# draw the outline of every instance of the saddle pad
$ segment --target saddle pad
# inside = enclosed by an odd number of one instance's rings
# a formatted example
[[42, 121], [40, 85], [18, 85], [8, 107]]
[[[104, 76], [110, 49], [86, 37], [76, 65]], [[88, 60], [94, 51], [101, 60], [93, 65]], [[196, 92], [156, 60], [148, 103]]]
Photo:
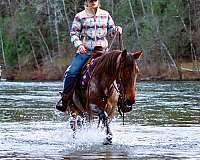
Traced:
[[81, 88], [86, 88], [88, 84], [90, 77], [96, 65], [96, 61], [97, 60], [93, 59], [87, 64], [87, 66], [82, 75], [80, 79], [80, 84]]

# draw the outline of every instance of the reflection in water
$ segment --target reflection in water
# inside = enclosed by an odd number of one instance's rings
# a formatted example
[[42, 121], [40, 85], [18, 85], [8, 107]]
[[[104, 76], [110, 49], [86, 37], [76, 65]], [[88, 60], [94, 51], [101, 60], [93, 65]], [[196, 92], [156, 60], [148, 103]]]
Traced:
[[135, 107], [133, 112], [129, 116], [128, 122], [131, 119], [134, 124], [136, 123], [144, 125], [173, 125], [178, 126], [176, 125], [186, 126], [191, 125], [191, 126], [200, 124], [200, 82], [176, 82], [178, 83], [172, 82], [164, 82], [160, 83], [138, 83], [138, 92], [137, 103]]
[[[100, 153], [96, 152], [92, 153], [83, 153], [79, 152], [81, 153], [74, 153], [70, 155], [65, 156], [64, 159], [68, 160], [71, 159], [87, 159], [85, 160], [94, 159], [108, 159], [106, 160], [113, 159], [121, 159], [125, 160], [130, 158], [126, 153], [122, 153], [118, 152], [119, 153], [110, 152]], [[100, 145], [99, 147], [101, 147]]]
[[101, 145], [105, 134], [101, 129], [96, 129], [96, 125], [78, 132], [75, 141], [72, 137], [72, 132], [67, 122], [67, 117], [55, 110], [54, 106], [59, 98], [58, 91], [62, 90], [62, 82], [0, 82], [0, 158], [14, 158], [21, 159], [32, 158], [39, 159], [43, 158], [50, 159], [118, 159], [146, 159], [150, 158], [159, 159], [200, 159], [200, 134], [199, 130], [200, 118], [200, 82], [165, 82], [157, 83], [141, 82], [137, 84], [137, 89], [138, 93], [137, 100], [132, 112], [126, 115], [126, 125], [122, 127], [122, 120], [120, 116], [116, 114], [116, 118], [110, 126], [114, 134], [113, 145], [109, 146]]

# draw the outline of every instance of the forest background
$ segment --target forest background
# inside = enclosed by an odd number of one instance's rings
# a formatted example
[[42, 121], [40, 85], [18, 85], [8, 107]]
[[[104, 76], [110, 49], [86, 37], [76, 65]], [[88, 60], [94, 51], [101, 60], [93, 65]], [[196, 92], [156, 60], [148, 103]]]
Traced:
[[[122, 26], [123, 30], [123, 39], [124, 47], [129, 51], [134, 51], [143, 50], [144, 54], [138, 63], [140, 68], [140, 72], [139, 79], [148, 80], [160, 79], [165, 80], [184, 79], [199, 79], [200, 73], [200, 0], [101, 0], [101, 4], [102, 8], [109, 11], [113, 18], [116, 24]], [[84, 9], [84, 0], [0, 0], [0, 63], [3, 67], [3, 76], [10, 80], [62, 80], [64, 71], [69, 64], [75, 52], [75, 48], [71, 44], [69, 35], [71, 24], [76, 13]], [[117, 48], [117, 41], [114, 46]]]

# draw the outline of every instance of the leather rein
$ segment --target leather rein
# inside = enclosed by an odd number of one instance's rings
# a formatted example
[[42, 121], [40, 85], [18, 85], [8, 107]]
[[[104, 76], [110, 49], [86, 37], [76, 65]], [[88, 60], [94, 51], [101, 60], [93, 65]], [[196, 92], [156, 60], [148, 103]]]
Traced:
[[[123, 120], [123, 126], [124, 124], [124, 114], [123, 110], [122, 110], [125, 105], [126, 105], [125, 100], [125, 89], [122, 83], [122, 72], [124, 68], [124, 64], [122, 64], [121, 59], [121, 54], [120, 54], [117, 59], [117, 70], [116, 74], [118, 74], [118, 76], [116, 75], [117, 87], [114, 81], [112, 85], [119, 94], [118, 103], [117, 101], [118, 111], [121, 116], [122, 116]], [[124, 45], [123, 41], [122, 36], [123, 35], [119, 34], [119, 41], [120, 47], [119, 47], [121, 51], [124, 49]], [[111, 42], [109, 49], [110, 50], [117, 36], [118, 32], [116, 32]]]

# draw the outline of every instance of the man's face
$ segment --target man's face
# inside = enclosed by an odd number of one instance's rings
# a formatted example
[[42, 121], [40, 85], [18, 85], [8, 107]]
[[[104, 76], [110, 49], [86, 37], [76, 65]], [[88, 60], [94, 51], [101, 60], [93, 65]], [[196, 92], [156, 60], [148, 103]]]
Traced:
[[98, 0], [87, 0], [88, 6], [92, 8], [92, 9], [96, 9], [97, 8], [99, 4]]

